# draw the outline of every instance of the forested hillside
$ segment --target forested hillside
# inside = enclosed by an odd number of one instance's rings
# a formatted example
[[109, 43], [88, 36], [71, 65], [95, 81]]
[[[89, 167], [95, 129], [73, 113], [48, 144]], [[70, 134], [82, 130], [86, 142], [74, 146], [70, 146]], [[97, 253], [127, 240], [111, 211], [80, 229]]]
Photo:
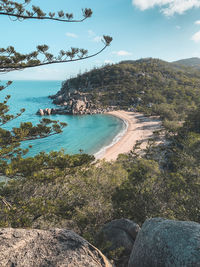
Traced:
[[123, 108], [125, 109], [132, 108], [138, 111], [144, 112], [147, 114], [158, 115], [168, 123], [168, 121], [183, 121], [187, 113], [197, 107], [200, 102], [200, 72], [192, 68], [183, 67], [157, 59], [148, 58], [136, 61], [124, 61], [118, 64], [108, 65], [101, 68], [90, 71], [76, 77], [65, 81], [60, 91], [56, 94], [55, 98], [59, 99], [59, 104], [63, 104], [65, 101], [65, 97], [77, 91], [83, 93], [86, 98], [92, 99], [93, 103], [102, 107], [114, 106], [117, 108]]
[[200, 70], [200, 58], [194, 57], [193, 58], [183, 59], [176, 61], [173, 62], [173, 64], [179, 66], [177, 65], [181, 65], [187, 67], [192, 67], [197, 69]]

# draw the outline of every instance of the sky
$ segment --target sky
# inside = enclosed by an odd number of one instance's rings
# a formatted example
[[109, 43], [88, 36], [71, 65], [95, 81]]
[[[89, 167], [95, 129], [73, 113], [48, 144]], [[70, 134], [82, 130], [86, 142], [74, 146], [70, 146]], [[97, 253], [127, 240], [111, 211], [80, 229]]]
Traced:
[[0, 16], [0, 32], [1, 36], [0, 47], [4, 48], [11, 45], [17, 50], [22, 53], [28, 53], [34, 50], [38, 44], [47, 44], [50, 48], [50, 52], [57, 54], [61, 49], [67, 50], [71, 47], [75, 47], [87, 49], [90, 54], [97, 52], [104, 46], [101, 40], [103, 35], [109, 35], [113, 37], [111, 45], [102, 53], [96, 57], [78, 62], [60, 64], [34, 68], [21, 71], [16, 71], [1, 75], [0, 80], [64, 80], [89, 70], [95, 67], [99, 67], [105, 64], [110, 64], [119, 62], [125, 60], [134, 60], [148, 57], [159, 58], [168, 61], [173, 61], [185, 58], [196, 57], [200, 57], [200, 0], [103, 0], [99, 1], [89, 0], [32, 0], [32, 4], [39, 6], [46, 12], [63, 10], [69, 13], [73, 13], [75, 18], [81, 18], [81, 8], [91, 8], [93, 12], [92, 17], [81, 23], [68, 23], [49, 21], [40, 21], [28, 20], [20, 22], [18, 21], [12, 21], [7, 17]]

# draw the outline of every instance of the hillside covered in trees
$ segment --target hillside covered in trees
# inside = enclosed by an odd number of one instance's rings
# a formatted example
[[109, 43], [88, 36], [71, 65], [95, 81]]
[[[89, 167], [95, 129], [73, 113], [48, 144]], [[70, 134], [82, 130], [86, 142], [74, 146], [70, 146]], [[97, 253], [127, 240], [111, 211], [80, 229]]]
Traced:
[[96, 68], [77, 77], [66, 80], [63, 84], [61, 89], [53, 98], [55, 104], [63, 105], [68, 98], [74, 96], [77, 92], [94, 103], [98, 107], [111, 107], [125, 109], [131, 109], [144, 112], [150, 115], [158, 115], [164, 120], [166, 125], [172, 124], [185, 119], [186, 114], [195, 108], [200, 102], [200, 72], [193, 68], [187, 67], [173, 63], [170, 63], [157, 59], [148, 58], [135, 61], [123, 61], [118, 64], [108, 65], [100, 68]]
[[199, 70], [200, 70], [200, 58], [194, 57], [193, 58], [183, 59], [176, 61], [173, 62], [173, 64], [179, 66], [177, 65], [182, 65], [182, 66], [195, 68]]

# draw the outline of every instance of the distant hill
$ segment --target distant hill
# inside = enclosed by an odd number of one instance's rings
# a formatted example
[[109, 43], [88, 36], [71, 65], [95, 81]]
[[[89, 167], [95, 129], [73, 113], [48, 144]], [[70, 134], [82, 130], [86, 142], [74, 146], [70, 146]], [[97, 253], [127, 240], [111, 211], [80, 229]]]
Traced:
[[200, 58], [194, 57], [192, 58], [184, 59], [172, 62], [173, 64], [177, 65], [181, 65], [187, 67], [192, 67], [200, 70]]
[[158, 115], [165, 120], [174, 121], [184, 120], [186, 114], [191, 110], [200, 104], [200, 72], [193, 68], [183, 66], [180, 64], [170, 63], [159, 59], [147, 58], [134, 61], [123, 61], [117, 64], [107, 65], [100, 68], [96, 68], [74, 78], [69, 79], [64, 82], [61, 89], [53, 98], [56, 104], [65, 105], [70, 102], [73, 97], [77, 96], [77, 91], [85, 99], [92, 102], [97, 106], [104, 107], [115, 106], [116, 108], [131, 109], [144, 112], [148, 114]]

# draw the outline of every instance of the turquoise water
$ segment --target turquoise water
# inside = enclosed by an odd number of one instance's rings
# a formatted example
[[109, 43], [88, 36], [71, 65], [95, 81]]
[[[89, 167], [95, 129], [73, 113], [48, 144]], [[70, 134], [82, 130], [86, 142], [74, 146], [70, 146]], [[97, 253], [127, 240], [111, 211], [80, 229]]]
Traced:
[[[39, 140], [23, 142], [27, 147], [30, 143], [33, 147], [28, 154], [30, 156], [37, 154], [41, 151], [49, 152], [53, 150], [59, 151], [62, 147], [66, 153], [73, 154], [78, 153], [81, 148], [85, 153], [92, 154], [96, 153], [104, 147], [109, 145], [113, 140], [125, 127], [125, 125], [123, 121], [113, 116], [107, 115], [86, 115], [82, 116], [60, 115], [54, 115], [47, 118], [59, 120], [68, 124], [67, 128], [64, 128], [63, 133]], [[56, 107], [51, 102], [48, 96], [56, 93], [61, 88], [61, 81], [14, 81], [13, 84], [6, 89], [0, 92], [0, 101], [2, 101], [5, 95], [11, 95], [11, 99], [9, 101], [10, 113], [17, 113], [22, 108], [26, 109], [22, 116], [7, 124], [6, 128], [16, 127], [22, 122], [29, 121], [36, 125], [41, 118], [34, 113], [40, 108], [47, 108]]]

